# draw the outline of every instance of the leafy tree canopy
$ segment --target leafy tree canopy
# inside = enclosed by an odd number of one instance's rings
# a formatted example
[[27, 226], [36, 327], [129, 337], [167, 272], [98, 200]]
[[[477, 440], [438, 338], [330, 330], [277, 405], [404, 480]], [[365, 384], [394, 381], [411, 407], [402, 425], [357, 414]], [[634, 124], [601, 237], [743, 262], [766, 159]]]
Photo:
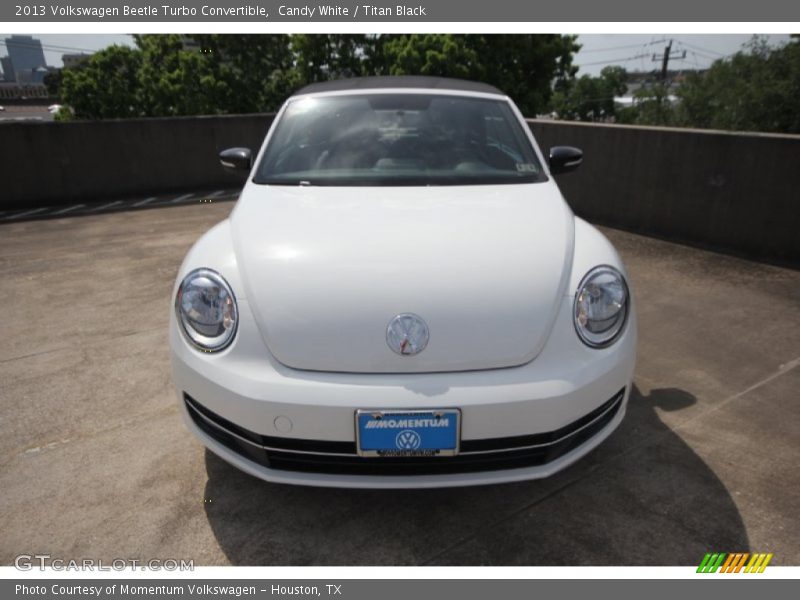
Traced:
[[522, 112], [529, 117], [548, 111], [553, 88], [563, 87], [565, 81], [571, 78], [578, 69], [572, 65], [572, 56], [579, 48], [574, 36], [548, 35], [472, 35], [427, 34], [415, 35], [387, 36], [381, 48], [382, 68], [376, 74], [445, 76], [482, 81], [494, 85], [514, 99]]
[[290, 93], [306, 83], [351, 76], [416, 74], [465, 78], [492, 83], [516, 100], [524, 114], [533, 116], [548, 109], [553, 89], [563, 88], [576, 71], [571, 57], [578, 48], [574, 36], [546, 35], [461, 35], [439, 34], [405, 35], [225, 35], [209, 34], [192, 36], [191, 40], [179, 35], [135, 35], [136, 49], [113, 46], [99, 52], [73, 69], [64, 69], [61, 86], [62, 101], [71, 107], [74, 117], [89, 119], [275, 111]]
[[676, 90], [681, 102], [676, 107], [678, 123], [688, 126], [738, 130], [750, 130], [770, 132], [800, 133], [800, 45], [796, 41], [777, 48], [770, 48], [762, 38], [755, 38], [744, 51], [739, 52], [729, 59], [717, 60], [705, 74], [688, 74], [686, 81]]
[[62, 74], [61, 89], [62, 99], [70, 106], [75, 117], [96, 119], [133, 117], [140, 116], [142, 112], [138, 97], [138, 76], [142, 63], [142, 54], [137, 50], [122, 46], [114, 45], [93, 54], [91, 58], [74, 69], [65, 69]]
[[669, 125], [687, 127], [789, 133], [800, 133], [800, 45], [797, 41], [775, 48], [768, 46], [764, 38], [755, 37], [743, 49], [730, 57], [715, 61], [706, 72], [687, 72], [684, 79], [679, 85], [668, 86], [664, 82], [643, 86], [635, 95], [635, 105], [618, 113], [619, 122], [653, 125]]
[[624, 68], [617, 66], [608, 66], [603, 69], [599, 77], [584, 75], [571, 81], [555, 94], [553, 101], [553, 108], [559, 118], [584, 121], [605, 121], [614, 120], [617, 115], [617, 108], [613, 98], [626, 94], [627, 89], [626, 80], [627, 74]]

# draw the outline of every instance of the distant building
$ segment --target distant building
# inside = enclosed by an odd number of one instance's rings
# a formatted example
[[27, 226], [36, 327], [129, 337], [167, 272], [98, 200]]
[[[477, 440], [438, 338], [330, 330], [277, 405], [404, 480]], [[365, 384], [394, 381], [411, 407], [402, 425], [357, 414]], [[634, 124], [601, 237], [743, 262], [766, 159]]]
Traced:
[[37, 67], [37, 69], [17, 71], [17, 83], [21, 85], [43, 84], [45, 76], [49, 73], [49, 69], [45, 67]]
[[[661, 82], [661, 72], [658, 70], [644, 72], [640, 71], [635, 71], [627, 72], [625, 83], [627, 87], [627, 93], [623, 96], [614, 98], [615, 103], [622, 106], [632, 106], [636, 104], [636, 92], [643, 88], [650, 88], [654, 85]], [[686, 76], [691, 73], [704, 74], [708, 69], [693, 70], [695, 69], [683, 69], [679, 70], [668, 70], [666, 80], [667, 88], [669, 92], [666, 99], [671, 103], [677, 102], [678, 98], [673, 92], [684, 80]]]
[[183, 50], [201, 52], [202, 49], [200, 44], [193, 37], [189, 35], [180, 35], [180, 39]]
[[[42, 90], [33, 88], [44, 88], [44, 78], [49, 71], [46, 62], [41, 41], [30, 36], [20, 35], [13, 35], [3, 40], [9, 55], [1, 59], [4, 77], [4, 97], [24, 98], [46, 96], [46, 90], [42, 94]], [[18, 86], [15, 91], [7, 86]]]
[[48, 94], [47, 87], [43, 84], [22, 84], [15, 82], [0, 82], [0, 100], [25, 100], [35, 98], [47, 98]]
[[3, 75], [3, 81], [10, 83], [16, 82], [16, 74], [13, 67], [13, 64], [10, 57], [8, 56], [0, 58], [0, 66], [2, 67]]
[[63, 54], [62, 56], [63, 68], [73, 68], [89, 59], [92, 55], [88, 53], [71, 53], [69, 54]]
[[[635, 71], [627, 72], [625, 82], [628, 88], [627, 95], [631, 95], [637, 90], [643, 87], [647, 87], [660, 82], [661, 78], [661, 72], [657, 70], [651, 71]], [[666, 74], [666, 83], [671, 87], [678, 85], [685, 79], [686, 75], [691, 73], [704, 74], [708, 69], [682, 69], [680, 70], [668, 70]]]
[[33, 71], [41, 67], [46, 67], [46, 62], [42, 46], [41, 41], [30, 36], [18, 35], [13, 35], [4, 40], [7, 49], [8, 55], [12, 62], [14, 71], [17, 73], [28, 70]]

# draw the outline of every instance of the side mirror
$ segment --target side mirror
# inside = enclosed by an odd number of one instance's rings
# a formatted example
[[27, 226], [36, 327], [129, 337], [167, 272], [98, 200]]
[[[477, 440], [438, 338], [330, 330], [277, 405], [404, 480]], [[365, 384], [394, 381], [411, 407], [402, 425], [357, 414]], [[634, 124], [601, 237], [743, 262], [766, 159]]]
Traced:
[[550, 171], [553, 175], [570, 172], [576, 169], [581, 165], [583, 158], [583, 152], [578, 148], [567, 146], [557, 146], [550, 149], [549, 160]]
[[236, 171], [245, 171], [249, 172], [252, 166], [252, 154], [250, 148], [237, 147], [222, 150], [218, 156], [222, 166], [229, 170]]

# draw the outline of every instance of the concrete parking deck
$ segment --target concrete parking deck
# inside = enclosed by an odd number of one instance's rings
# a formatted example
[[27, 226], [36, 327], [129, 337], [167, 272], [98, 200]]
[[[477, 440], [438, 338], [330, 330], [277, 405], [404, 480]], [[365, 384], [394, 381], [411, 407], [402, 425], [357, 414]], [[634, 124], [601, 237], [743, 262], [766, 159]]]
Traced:
[[0, 370], [0, 563], [11, 564], [17, 554], [47, 553], [56, 558], [194, 559], [195, 564], [494, 565], [697, 565], [707, 551], [773, 552], [775, 565], [800, 564], [800, 401], [800, 272], [755, 263], [606, 229], [629, 267], [641, 328], [636, 387], [622, 428], [587, 458], [549, 480], [499, 486], [427, 491], [346, 491], [272, 485], [242, 474], [203, 449], [181, 423], [170, 378], [167, 331], [172, 283], [185, 252], [200, 234], [227, 215], [232, 203], [212, 204], [3, 224], [0, 228], [0, 304], [3, 308]]

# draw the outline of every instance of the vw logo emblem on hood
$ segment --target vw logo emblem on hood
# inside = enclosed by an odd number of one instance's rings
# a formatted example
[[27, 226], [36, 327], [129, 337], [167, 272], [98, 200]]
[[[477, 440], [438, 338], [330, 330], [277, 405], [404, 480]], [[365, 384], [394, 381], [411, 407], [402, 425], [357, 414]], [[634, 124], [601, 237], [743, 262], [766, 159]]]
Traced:
[[424, 320], [415, 314], [409, 313], [404, 313], [394, 317], [390, 322], [388, 326], [386, 335], [387, 343], [392, 350], [398, 354], [408, 356], [417, 354], [425, 348], [428, 342], [429, 336], [428, 328]]

